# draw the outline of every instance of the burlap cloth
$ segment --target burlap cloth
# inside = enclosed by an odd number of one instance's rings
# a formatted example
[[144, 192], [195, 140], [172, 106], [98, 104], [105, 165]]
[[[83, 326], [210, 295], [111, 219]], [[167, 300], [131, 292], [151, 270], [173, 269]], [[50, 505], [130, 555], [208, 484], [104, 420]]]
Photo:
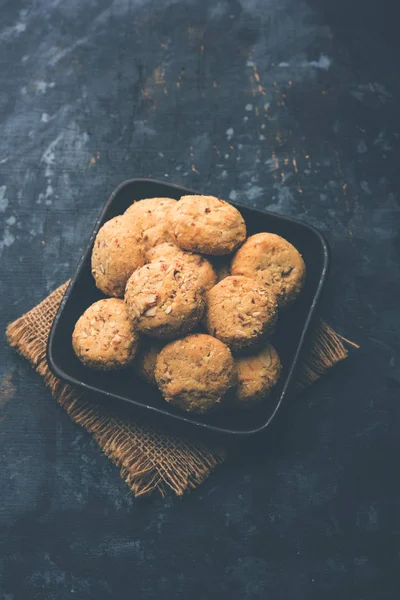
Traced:
[[[170, 490], [179, 495], [203, 482], [217, 465], [223, 462], [227, 455], [226, 449], [212, 447], [207, 444], [182, 438], [145, 425], [137, 420], [137, 416], [128, 414], [119, 407], [100, 402], [82, 391], [62, 382], [50, 372], [46, 358], [46, 345], [52, 323], [67, 286], [68, 282], [58, 288], [33, 309], [8, 326], [6, 333], [10, 345], [26, 358], [43, 378], [52, 395], [66, 411], [73, 421], [84, 427], [94, 438], [101, 449], [120, 469], [121, 476], [126, 482], [135, 496], [147, 494], [156, 489], [164, 496]], [[315, 326], [311, 340], [305, 351], [297, 375], [296, 386], [299, 391], [321, 377], [329, 368], [348, 356], [343, 342], [349, 342], [334, 331], [320, 319]]]

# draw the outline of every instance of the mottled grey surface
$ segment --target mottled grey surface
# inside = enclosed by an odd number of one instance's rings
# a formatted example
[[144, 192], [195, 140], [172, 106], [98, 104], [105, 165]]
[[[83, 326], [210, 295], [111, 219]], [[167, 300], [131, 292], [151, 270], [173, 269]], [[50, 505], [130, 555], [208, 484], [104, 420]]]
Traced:
[[398, 155], [400, 124], [395, 22], [390, 3], [301, 0], [67, 0], [0, 0], [0, 259], [1, 326], [19, 316], [70, 275], [105, 199], [119, 182], [133, 176], [152, 176], [297, 217], [319, 227], [333, 246], [333, 266], [324, 309], [325, 318], [342, 333], [360, 343], [362, 349], [332, 375], [283, 412], [263, 445], [242, 449], [202, 487], [188, 497], [135, 501], [113, 467], [83, 431], [70, 421], [45, 390], [39, 377], [8, 348], [2, 348], [0, 359], [0, 531], [0, 598], [4, 600], [67, 598], [124, 598], [315, 599], [384, 600], [397, 598], [400, 523], [398, 509], [399, 406], [400, 372]]

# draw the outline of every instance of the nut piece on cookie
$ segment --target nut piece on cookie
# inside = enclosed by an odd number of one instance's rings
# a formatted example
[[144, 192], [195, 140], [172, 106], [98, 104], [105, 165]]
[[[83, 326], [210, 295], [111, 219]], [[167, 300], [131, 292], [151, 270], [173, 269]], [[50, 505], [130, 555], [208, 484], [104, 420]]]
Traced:
[[123, 299], [110, 298], [95, 302], [86, 310], [78, 320], [75, 326], [72, 337], [72, 343], [75, 354], [85, 366], [99, 370], [111, 370], [124, 368], [132, 362], [136, 354], [139, 343], [139, 335], [133, 330]]
[[279, 378], [281, 370], [281, 365], [279, 357], [276, 351], [272, 345], [268, 345], [256, 354], [249, 356], [237, 357], [235, 361], [237, 373], [237, 384], [230, 394], [226, 398], [224, 402], [224, 406], [246, 410], [254, 408], [260, 404], [266, 399], [277, 382]]
[[157, 357], [158, 355], [165, 345], [165, 343], [159, 340], [147, 338], [143, 340], [137, 357], [134, 362], [134, 370], [142, 379], [153, 385], [157, 385], [156, 382], [154, 373], [156, 364]]
[[213, 196], [205, 196], [190, 195], [182, 197], [171, 209], [169, 215], [171, 230], [175, 243], [183, 249], [195, 252], [213, 255], [225, 255], [230, 253], [243, 243], [246, 238], [246, 226], [243, 218], [238, 210], [228, 203]]
[[144, 239], [147, 249], [151, 248], [159, 244], [172, 241], [168, 216], [169, 210], [175, 205], [177, 201], [171, 198], [150, 198], [134, 202], [123, 215], [141, 223], [144, 231]]
[[264, 339], [273, 333], [277, 320], [277, 307], [275, 299], [267, 290], [254, 279], [241, 276], [228, 276], [211, 289], [206, 296], [206, 308], [203, 322], [208, 333], [218, 338], [235, 351], [245, 350], [256, 346]]
[[222, 342], [206, 334], [194, 334], [170, 343], [159, 354], [156, 362], [155, 377], [158, 385], [167, 402], [187, 412], [204, 413], [217, 406], [228, 391], [236, 382], [235, 364], [230, 351]]
[[92, 273], [97, 287], [106, 295], [117, 297], [123, 297], [126, 283], [133, 271], [145, 263], [145, 250], [143, 240], [143, 232], [141, 226], [137, 223], [132, 223], [123, 216], [117, 216], [104, 224], [98, 232], [94, 243], [91, 260]]
[[231, 268], [232, 275], [241, 275], [256, 278], [267, 288], [276, 295], [279, 308], [286, 308], [294, 302], [301, 290], [305, 279], [306, 267], [302, 257], [295, 247], [282, 237], [271, 233], [260, 233], [250, 237], [236, 253], [232, 261]]
[[205, 288], [203, 282], [192, 268], [177, 259], [169, 265], [161, 260], [155, 260], [135, 271], [128, 280], [125, 293], [125, 301], [129, 315], [136, 328], [141, 332], [149, 336], [164, 339], [171, 339], [185, 334], [192, 330], [198, 323], [203, 315], [205, 304]]
[[174, 244], [170, 243], [163, 243], [149, 250], [146, 255], [148, 261], [156, 260], [161, 260], [170, 265], [176, 258], [182, 261], [182, 262], [195, 270], [203, 281], [206, 290], [210, 289], [217, 283], [217, 276], [211, 263], [201, 255], [185, 251]]

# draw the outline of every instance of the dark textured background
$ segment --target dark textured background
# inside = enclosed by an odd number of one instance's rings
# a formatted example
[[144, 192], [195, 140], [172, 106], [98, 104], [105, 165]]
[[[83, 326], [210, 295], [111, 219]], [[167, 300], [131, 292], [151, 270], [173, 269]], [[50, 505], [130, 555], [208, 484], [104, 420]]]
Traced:
[[399, 86], [395, 2], [306, 0], [0, 0], [0, 272], [1, 328], [27, 310], [70, 275], [105, 199], [119, 182], [133, 176], [152, 176], [303, 219], [321, 229], [333, 247], [333, 266], [324, 308], [325, 318], [341, 332], [361, 344], [359, 352], [280, 416], [264, 445], [243, 449], [194, 493], [184, 498], [134, 500], [118, 473], [83, 431], [72, 423], [44, 389], [41, 379], [6, 346], [0, 350], [0, 599], [116, 598], [323, 599], [376, 600], [397, 599], [400, 551], [399, 480], [397, 458], [400, 451], [399, 418], [400, 363], [399, 348]]

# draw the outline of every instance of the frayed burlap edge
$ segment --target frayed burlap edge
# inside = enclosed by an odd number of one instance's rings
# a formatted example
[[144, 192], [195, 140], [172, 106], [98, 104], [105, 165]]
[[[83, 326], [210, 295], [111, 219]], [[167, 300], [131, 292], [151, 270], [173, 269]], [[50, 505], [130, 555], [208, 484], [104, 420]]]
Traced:
[[296, 379], [295, 388], [298, 393], [308, 387], [323, 376], [327, 371], [348, 356], [348, 351], [344, 345], [344, 343], [356, 348], [360, 347], [356, 344], [348, 340], [336, 332], [323, 320], [319, 319], [314, 327], [312, 334], [302, 355], [302, 359], [296, 372]]
[[[216, 466], [225, 460], [226, 452], [223, 448], [215, 448], [167, 434], [159, 430], [139, 424], [130, 417], [119, 418], [118, 409], [96, 402], [72, 386], [64, 383], [52, 374], [47, 363], [46, 352], [47, 340], [54, 317], [67, 287], [68, 281], [53, 292], [37, 306], [8, 326], [6, 333], [9, 344], [25, 357], [43, 378], [52, 395], [66, 411], [73, 421], [85, 428], [94, 438], [101, 449], [120, 469], [121, 475], [135, 496], [145, 495], [157, 489], [163, 496], [170, 490], [180, 495], [202, 483]], [[318, 379], [330, 368], [348, 356], [343, 341], [348, 342], [322, 321], [318, 321], [297, 374], [297, 390], [303, 389]]]

